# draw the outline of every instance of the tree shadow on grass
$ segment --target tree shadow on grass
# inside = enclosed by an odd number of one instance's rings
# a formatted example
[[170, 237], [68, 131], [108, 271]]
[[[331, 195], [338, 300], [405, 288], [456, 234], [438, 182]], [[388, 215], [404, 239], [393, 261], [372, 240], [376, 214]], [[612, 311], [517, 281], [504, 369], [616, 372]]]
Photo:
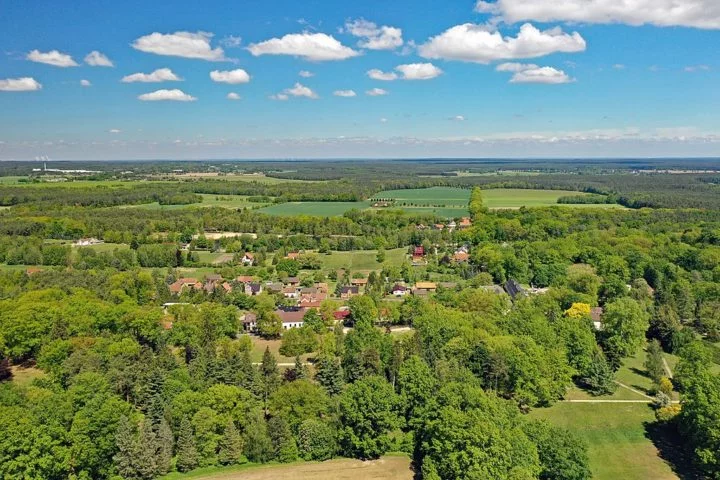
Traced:
[[673, 424], [666, 424], [658, 422], [644, 422], [645, 435], [655, 446], [659, 450], [659, 455], [671, 468], [676, 475], [682, 480], [701, 480], [704, 478], [692, 464], [692, 460], [689, 453], [685, 447], [682, 440]]
[[634, 367], [630, 367], [630, 369], [629, 370], [637, 375], [647, 378], [651, 378], [650, 377], [647, 371], [645, 370]]

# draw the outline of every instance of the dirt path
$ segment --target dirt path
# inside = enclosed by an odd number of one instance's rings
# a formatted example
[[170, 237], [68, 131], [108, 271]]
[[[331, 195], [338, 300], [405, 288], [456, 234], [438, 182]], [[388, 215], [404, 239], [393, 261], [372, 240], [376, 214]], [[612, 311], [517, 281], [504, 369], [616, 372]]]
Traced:
[[663, 357], [663, 365], [669, 379], [671, 379], [673, 378], [673, 374], [667, 361], [665, 357]]

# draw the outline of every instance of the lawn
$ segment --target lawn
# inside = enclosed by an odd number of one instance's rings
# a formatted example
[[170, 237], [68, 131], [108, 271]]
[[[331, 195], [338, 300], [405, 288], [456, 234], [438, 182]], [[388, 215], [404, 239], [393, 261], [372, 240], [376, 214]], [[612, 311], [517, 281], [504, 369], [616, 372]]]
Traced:
[[280, 464], [256, 465], [249, 464], [233, 467], [210, 467], [201, 469], [185, 474], [173, 473], [160, 478], [162, 480], [179, 480], [184, 479], [207, 480], [336, 480], [348, 480], [360, 478], [378, 480], [409, 480], [413, 478], [413, 472], [410, 467], [410, 459], [405, 455], [387, 455], [377, 460], [365, 461], [350, 459], [335, 459], [323, 462], [298, 462], [284, 465]]
[[[285, 364], [294, 365], [295, 361], [295, 357], [287, 357], [279, 354], [279, 349], [282, 343], [281, 340], [266, 340], [256, 336], [251, 336], [253, 347], [251, 354], [252, 362], [261, 362], [266, 348], [269, 348], [271, 353], [274, 355], [279, 364]], [[302, 361], [305, 361], [313, 355], [311, 354], [301, 355]]]
[[[379, 270], [383, 268], [383, 264], [376, 262], [377, 251], [371, 250], [369, 251], [333, 251], [331, 255], [320, 254], [319, 257], [322, 261], [324, 269], [337, 270], [341, 268], [348, 268], [352, 271], [364, 271]], [[386, 250], [385, 265], [399, 267], [405, 259], [408, 250], [404, 248]]]
[[654, 413], [649, 406], [642, 404], [610, 403], [559, 403], [550, 408], [534, 410], [529, 416], [538, 419], [545, 419], [556, 425], [568, 428], [586, 441], [589, 447], [590, 466], [595, 480], [664, 480], [679, 479], [669, 464], [661, 457], [658, 449], [648, 436], [651, 429], [646, 429], [646, 424], [654, 423]]

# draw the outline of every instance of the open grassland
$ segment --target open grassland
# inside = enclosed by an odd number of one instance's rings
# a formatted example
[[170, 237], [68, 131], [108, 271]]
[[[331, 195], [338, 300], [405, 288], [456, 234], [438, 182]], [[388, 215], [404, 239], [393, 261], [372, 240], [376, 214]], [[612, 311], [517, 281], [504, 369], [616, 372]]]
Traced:
[[[279, 349], [282, 344], [282, 340], [267, 340], [260, 337], [251, 336], [253, 348], [251, 352], [251, 358], [253, 362], [261, 362], [266, 348], [269, 348], [270, 351], [274, 356], [279, 364], [294, 364], [295, 360], [295, 357], [287, 357], [280, 354]], [[306, 354], [301, 356], [301, 360], [305, 362], [313, 355], [311, 354]]]
[[341, 268], [347, 268], [353, 271], [363, 271], [380, 270], [385, 265], [398, 267], [402, 265], [407, 253], [407, 249], [403, 248], [386, 250], [385, 260], [382, 264], [377, 262], [377, 251], [373, 250], [367, 251], [333, 251], [331, 255], [326, 255], [320, 254], [319, 258], [321, 259], [324, 269], [337, 270]]
[[317, 216], [340, 216], [352, 209], [364, 210], [370, 206], [369, 202], [288, 202], [274, 205], [260, 209], [259, 212], [271, 215], [290, 216], [298, 216], [302, 215]]
[[33, 366], [15, 365], [11, 367], [12, 381], [21, 386], [27, 386], [31, 384], [33, 380], [43, 378], [47, 375], [41, 370]]
[[592, 208], [623, 208], [615, 204], [558, 204], [557, 201], [560, 197], [567, 196], [590, 195], [576, 191], [554, 190], [516, 189], [488, 189], [482, 191], [485, 206], [491, 209], [507, 209], [525, 207], [533, 207], [554, 206]]
[[215, 467], [201, 469], [185, 474], [173, 473], [161, 478], [164, 480], [188, 479], [203, 480], [352, 480], [357, 479], [380, 480], [409, 480], [413, 478], [413, 472], [410, 467], [410, 459], [405, 455], [387, 455], [377, 460], [369, 461], [363, 461], [351, 459], [336, 459], [323, 462], [299, 462], [283, 465], [245, 465], [234, 467], [219, 468]]
[[218, 207], [234, 209], [245, 208], [261, 207], [267, 204], [248, 202], [248, 196], [238, 195], [227, 195], [205, 194], [201, 194], [203, 202], [190, 204], [170, 205], [161, 205], [157, 202], [135, 205], [124, 206], [123, 208], [137, 208], [157, 210], [169, 209], [167, 210], [197, 207], [203, 208], [212, 207]]
[[673, 480], [681, 478], [673, 470], [670, 464], [660, 457], [660, 452], [651, 438], [653, 429], [648, 427], [654, 420], [654, 412], [649, 406], [639, 403], [559, 403], [550, 408], [534, 410], [530, 415], [537, 419], [545, 419], [552, 423], [569, 429], [585, 440], [589, 447], [590, 466], [595, 480]]

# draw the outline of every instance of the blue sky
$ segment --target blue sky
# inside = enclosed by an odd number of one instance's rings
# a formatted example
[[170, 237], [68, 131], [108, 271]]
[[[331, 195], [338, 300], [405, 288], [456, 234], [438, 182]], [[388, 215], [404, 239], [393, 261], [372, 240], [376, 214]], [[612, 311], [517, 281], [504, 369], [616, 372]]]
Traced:
[[[2, 0], [0, 12], [0, 160], [46, 157], [53, 159], [428, 157], [720, 156], [720, 4], [715, 0], [599, 0], [385, 1], [343, 2], [326, 0], [306, 1], [24, 1]], [[161, 70], [149, 79], [182, 79], [177, 81], [148, 82], [132, 81]], [[368, 95], [378, 88], [386, 94]]]

